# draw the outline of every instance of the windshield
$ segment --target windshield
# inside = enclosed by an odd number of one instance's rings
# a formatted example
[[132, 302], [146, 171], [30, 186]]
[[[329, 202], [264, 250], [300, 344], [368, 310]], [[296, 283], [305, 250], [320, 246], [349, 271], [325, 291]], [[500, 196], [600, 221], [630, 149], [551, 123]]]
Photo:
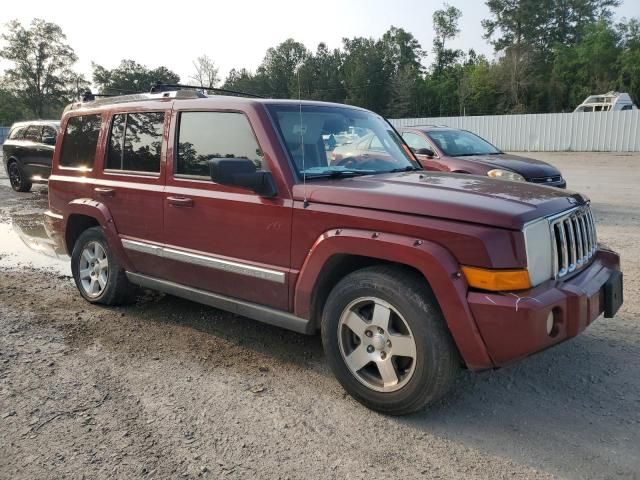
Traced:
[[295, 167], [300, 177], [304, 173], [307, 179], [318, 177], [333, 177], [363, 175], [412, 170], [420, 168], [395, 131], [379, 116], [369, 112], [346, 107], [337, 107], [289, 104], [291, 105], [267, 105]]
[[428, 135], [447, 156], [453, 156], [492, 155], [501, 154], [501, 151], [483, 139], [472, 133], [467, 131], [447, 130], [437, 131], [429, 131]]

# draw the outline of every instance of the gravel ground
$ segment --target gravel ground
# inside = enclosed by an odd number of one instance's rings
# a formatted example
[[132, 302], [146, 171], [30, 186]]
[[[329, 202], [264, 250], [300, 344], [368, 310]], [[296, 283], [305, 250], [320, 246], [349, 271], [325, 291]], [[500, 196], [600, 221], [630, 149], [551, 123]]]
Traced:
[[93, 306], [81, 300], [70, 278], [67, 260], [53, 257], [38, 219], [46, 205], [46, 188], [36, 186], [30, 194], [17, 194], [10, 190], [3, 169], [0, 175], [0, 478], [368, 478], [640, 478], [640, 300], [640, 155], [586, 154], [528, 154], [560, 166], [571, 187], [591, 196], [601, 240], [623, 254], [626, 303], [614, 320], [600, 319], [578, 338], [504, 369], [477, 374], [465, 372], [450, 397], [432, 409], [404, 418], [389, 418], [365, 409], [344, 393], [326, 366], [319, 338], [299, 335], [176, 298], [150, 293], [124, 309]]

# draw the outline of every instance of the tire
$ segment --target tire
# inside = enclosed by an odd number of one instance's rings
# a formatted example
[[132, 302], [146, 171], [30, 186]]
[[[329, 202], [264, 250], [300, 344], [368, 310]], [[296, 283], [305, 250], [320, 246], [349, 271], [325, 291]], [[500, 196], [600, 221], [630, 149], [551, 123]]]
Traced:
[[444, 396], [453, 385], [461, 366], [460, 357], [438, 305], [425, 279], [417, 273], [403, 267], [385, 266], [370, 267], [354, 272], [342, 279], [331, 292], [323, 310], [321, 327], [323, 347], [333, 373], [348, 393], [367, 407], [385, 414], [402, 415], [420, 410]]
[[107, 305], [118, 305], [131, 302], [135, 297], [136, 289], [128, 280], [124, 270], [111, 250], [101, 227], [93, 227], [86, 230], [80, 235], [75, 243], [71, 257], [71, 268], [74, 280], [81, 295], [89, 302]]
[[14, 160], [9, 162], [8, 167], [8, 172], [11, 186], [15, 192], [26, 192], [30, 191], [32, 187], [32, 183], [28, 180], [23, 170], [19, 165], [17, 161]]

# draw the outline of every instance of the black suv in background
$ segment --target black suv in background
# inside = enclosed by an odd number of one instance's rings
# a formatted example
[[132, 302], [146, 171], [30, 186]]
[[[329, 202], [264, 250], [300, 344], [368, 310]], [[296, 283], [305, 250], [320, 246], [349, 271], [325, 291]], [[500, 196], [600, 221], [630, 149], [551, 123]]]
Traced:
[[51, 172], [51, 165], [56, 139], [60, 125], [59, 121], [39, 120], [15, 123], [11, 129], [8, 137], [3, 146], [3, 154], [5, 166], [12, 187], [15, 191], [26, 192], [30, 190], [33, 183], [46, 182]]

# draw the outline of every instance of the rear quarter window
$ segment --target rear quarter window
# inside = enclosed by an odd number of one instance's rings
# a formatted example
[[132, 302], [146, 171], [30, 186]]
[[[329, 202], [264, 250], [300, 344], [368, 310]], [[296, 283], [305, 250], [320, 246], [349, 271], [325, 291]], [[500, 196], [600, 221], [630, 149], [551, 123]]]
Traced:
[[14, 140], [23, 139], [25, 131], [26, 131], [27, 127], [25, 126], [20, 126], [22, 127], [17, 127], [12, 130], [9, 136], [9, 139]]
[[61, 147], [60, 165], [65, 167], [82, 168], [92, 168], [94, 163], [98, 138], [101, 126], [101, 115], [97, 114], [70, 117], [67, 123]]

